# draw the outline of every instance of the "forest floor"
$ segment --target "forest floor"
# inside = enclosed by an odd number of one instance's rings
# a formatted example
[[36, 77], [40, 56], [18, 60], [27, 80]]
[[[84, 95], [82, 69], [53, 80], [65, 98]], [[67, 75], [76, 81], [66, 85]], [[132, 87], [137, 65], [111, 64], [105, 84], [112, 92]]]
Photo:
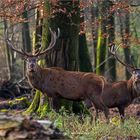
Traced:
[[88, 116], [84, 116], [82, 120], [77, 116], [73, 114], [67, 115], [69, 114], [63, 113], [60, 116], [60, 114], [53, 112], [48, 113], [47, 118], [49, 118], [51, 120], [62, 130], [70, 137], [74, 140], [140, 140], [140, 104], [132, 104], [125, 110], [126, 114], [126, 118], [124, 124], [121, 123], [118, 111], [116, 110], [118, 109], [110, 109], [110, 122], [111, 123], [107, 124], [104, 116], [103, 113], [100, 112], [100, 116], [98, 121], [95, 125], [94, 121], [92, 125], [90, 122], [90, 117]]
[[[128, 106], [125, 110], [125, 114], [126, 118], [130, 117], [134, 117], [140, 120], [140, 104], [132, 104]], [[110, 109], [110, 116], [113, 117], [114, 117], [119, 114], [117, 109]]]
[[[136, 103], [138, 104], [132, 104], [128, 107], [126, 108], [125, 112], [126, 118], [124, 124], [121, 123], [118, 111], [115, 107], [115, 109], [110, 109], [110, 122], [111, 123], [107, 124], [103, 113], [101, 111], [99, 114], [99, 119], [95, 125], [95, 123], [91, 124], [89, 115], [84, 115], [79, 119], [78, 115], [68, 113], [64, 110], [63, 110], [59, 113], [57, 113], [53, 111], [46, 112], [46, 115], [41, 118], [40, 118], [39, 114], [33, 114], [30, 116], [36, 120], [40, 119], [47, 120], [53, 122], [54, 126], [60, 129], [65, 134], [73, 140], [140, 140], [140, 103]], [[18, 106], [13, 104], [11, 105], [12, 109], [3, 109], [0, 111], [8, 113], [10, 112], [14, 115], [21, 114], [27, 109], [26, 105], [24, 109], [20, 109], [19, 105], [18, 104], [19, 109], [14, 109]], [[0, 102], [1, 103], [0, 105], [4, 103], [4, 107], [7, 105], [5, 100]], [[25, 101], [23, 97], [23, 102], [25, 103], [26, 99]], [[8, 103], [10, 102], [9, 100]], [[16, 104], [18, 103], [17, 101]]]

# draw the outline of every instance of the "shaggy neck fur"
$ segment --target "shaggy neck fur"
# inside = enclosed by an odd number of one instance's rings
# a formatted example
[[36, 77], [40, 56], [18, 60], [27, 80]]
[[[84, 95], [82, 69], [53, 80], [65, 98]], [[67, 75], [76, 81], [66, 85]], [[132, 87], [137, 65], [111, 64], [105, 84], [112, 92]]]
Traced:
[[31, 71], [31, 72], [27, 70], [27, 77], [30, 85], [34, 88], [41, 89], [41, 85], [43, 81], [42, 80], [42, 72], [40, 67], [38, 66], [37, 65], [36, 71]]
[[132, 100], [140, 96], [139, 94], [134, 87], [134, 82], [133, 78], [130, 78], [128, 81], [128, 85], [127, 85], [131, 95], [132, 99]]

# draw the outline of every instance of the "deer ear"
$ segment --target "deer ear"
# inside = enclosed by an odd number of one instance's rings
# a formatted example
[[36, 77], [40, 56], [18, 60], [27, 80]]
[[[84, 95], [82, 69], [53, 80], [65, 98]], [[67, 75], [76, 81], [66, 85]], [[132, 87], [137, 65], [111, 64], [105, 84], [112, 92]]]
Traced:
[[133, 74], [133, 73], [135, 69], [130, 67], [127, 67], [127, 71], [132, 74]]

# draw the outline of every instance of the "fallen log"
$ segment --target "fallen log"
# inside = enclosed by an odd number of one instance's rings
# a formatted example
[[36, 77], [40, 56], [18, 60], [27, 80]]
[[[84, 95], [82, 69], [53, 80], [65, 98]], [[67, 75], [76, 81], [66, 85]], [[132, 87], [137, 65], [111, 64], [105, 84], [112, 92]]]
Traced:
[[0, 114], [0, 139], [5, 140], [30, 140], [44, 140], [59, 139], [63, 140], [64, 139], [70, 139], [66, 136], [64, 136], [64, 135], [60, 130], [53, 126], [53, 125], [54, 124], [47, 120], [46, 122], [41, 121], [46, 127], [43, 126], [39, 121], [29, 118], [27, 118], [19, 116], [14, 116], [6, 114]]
[[28, 97], [24, 96], [20, 98], [16, 98], [15, 100], [8, 100], [0, 101], [0, 110], [4, 110], [3, 109], [5, 110], [8, 109], [23, 109], [27, 108], [30, 104]]

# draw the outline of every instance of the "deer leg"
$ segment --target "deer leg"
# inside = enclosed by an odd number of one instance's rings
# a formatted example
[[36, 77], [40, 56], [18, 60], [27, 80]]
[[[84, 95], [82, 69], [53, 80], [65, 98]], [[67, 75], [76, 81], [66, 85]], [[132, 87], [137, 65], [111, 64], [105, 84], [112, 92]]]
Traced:
[[[90, 112], [92, 113], [92, 118], [91, 119], [93, 122], [93, 112], [95, 107], [95, 118], [94, 116], [95, 120], [94, 118], [96, 124], [98, 117], [99, 119], [99, 110], [98, 109], [100, 105], [101, 104], [96, 102], [98, 102], [98, 98], [96, 99], [94, 98], [96, 97], [92, 98], [92, 100], [90, 102], [92, 103], [88, 104], [90, 108]], [[94, 109], [93, 107], [94, 105]], [[91, 105], [92, 105], [92, 106], [91, 107]]]
[[93, 120], [93, 109], [94, 111], [92, 101], [88, 99], [86, 99], [85, 101], [84, 99], [84, 103], [90, 114], [90, 121], [92, 124]]
[[109, 122], [109, 116], [108, 118], [109, 114], [109, 110], [107, 106], [100, 100], [100, 97], [94, 97], [96, 96], [92, 97], [92, 103], [94, 104], [96, 111], [95, 121], [96, 119], [97, 121], [98, 115], [98, 109], [102, 110], [104, 113], [105, 117], [107, 121], [108, 124]]
[[109, 110], [107, 106], [102, 103], [103, 102], [97, 101], [99, 102], [95, 105], [96, 113], [95, 120], [99, 119], [98, 118], [98, 109], [102, 110], [104, 113], [107, 123], [109, 123]]
[[118, 107], [119, 112], [121, 119], [122, 122], [124, 122], [124, 107]]
[[61, 105], [60, 104], [60, 98], [59, 97], [55, 97], [51, 99], [51, 106], [56, 112], [60, 112], [59, 111]]
[[109, 122], [109, 116], [108, 118], [109, 114], [109, 109], [106, 107], [105, 106], [103, 111], [105, 116], [105, 117], [107, 121], [108, 124]]
[[95, 108], [96, 113], [95, 118], [95, 122], [97, 122], [97, 120], [99, 117], [99, 113], [97, 108]]
[[104, 102], [100, 100], [99, 103], [99, 109], [101, 109], [104, 113], [107, 123], [109, 123], [109, 108], [103, 103]]

